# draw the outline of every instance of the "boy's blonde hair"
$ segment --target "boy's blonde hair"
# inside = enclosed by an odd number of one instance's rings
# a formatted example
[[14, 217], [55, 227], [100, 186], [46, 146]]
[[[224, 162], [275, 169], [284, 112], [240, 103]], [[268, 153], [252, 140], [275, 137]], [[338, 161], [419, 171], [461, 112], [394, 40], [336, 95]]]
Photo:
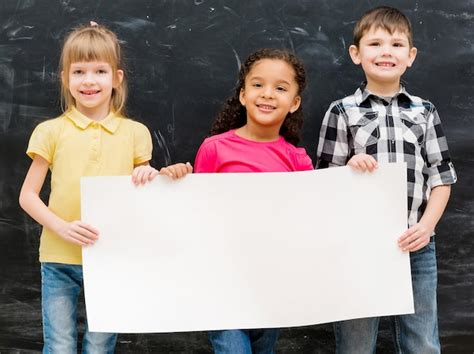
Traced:
[[395, 32], [400, 32], [406, 34], [409, 42], [410, 48], [413, 47], [413, 37], [411, 24], [408, 18], [400, 11], [398, 9], [386, 6], [380, 6], [368, 11], [360, 18], [355, 27], [353, 33], [353, 44], [358, 47], [362, 36], [372, 29], [376, 29], [381, 28], [387, 31], [391, 34]]
[[63, 110], [66, 111], [75, 106], [75, 100], [69, 90], [69, 72], [71, 64], [77, 62], [103, 61], [109, 63], [113, 72], [114, 87], [112, 93], [110, 110], [120, 115], [124, 115], [127, 88], [125, 76], [120, 83], [117, 73], [117, 69], [123, 69], [121, 50], [117, 37], [113, 32], [103, 26], [93, 25], [80, 27], [74, 30], [66, 37], [62, 51], [60, 61], [60, 71], [64, 72], [61, 82], [61, 102]]

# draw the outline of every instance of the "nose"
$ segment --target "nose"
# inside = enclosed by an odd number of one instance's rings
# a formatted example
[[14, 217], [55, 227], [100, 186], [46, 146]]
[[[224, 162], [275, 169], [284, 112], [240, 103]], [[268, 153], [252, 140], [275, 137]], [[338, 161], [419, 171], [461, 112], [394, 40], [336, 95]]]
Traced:
[[266, 86], [262, 89], [261, 94], [261, 96], [264, 98], [273, 98], [273, 88], [270, 86]]
[[94, 78], [94, 74], [91, 72], [86, 72], [84, 76], [83, 83], [86, 84], [90, 84], [94, 83], [95, 79]]
[[390, 56], [392, 55], [391, 48], [392, 50], [391, 45], [383, 45], [382, 48], [382, 55], [385, 56]]

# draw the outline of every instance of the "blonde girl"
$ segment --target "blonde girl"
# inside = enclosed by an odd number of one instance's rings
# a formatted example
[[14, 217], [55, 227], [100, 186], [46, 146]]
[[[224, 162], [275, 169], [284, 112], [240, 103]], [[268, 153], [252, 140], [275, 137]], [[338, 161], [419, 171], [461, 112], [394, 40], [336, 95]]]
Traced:
[[[126, 118], [124, 112], [127, 91], [123, 68], [121, 50], [116, 35], [105, 27], [92, 23], [74, 30], [65, 39], [60, 61], [61, 83], [61, 95], [64, 113], [60, 117], [40, 123], [32, 133], [27, 150], [32, 162], [20, 193], [20, 205], [29, 215], [43, 226], [40, 243], [39, 255], [42, 279], [42, 308], [44, 343], [43, 353], [77, 353], [77, 304], [83, 281], [81, 248], [91, 246], [100, 239], [99, 230], [81, 221], [80, 208], [80, 180], [82, 176], [130, 175], [136, 166], [148, 166], [152, 152], [151, 134], [144, 125]], [[117, 334], [89, 332], [86, 326], [81, 349], [86, 353], [113, 353]], [[39, 196], [49, 169], [51, 173], [51, 192], [47, 206]]]

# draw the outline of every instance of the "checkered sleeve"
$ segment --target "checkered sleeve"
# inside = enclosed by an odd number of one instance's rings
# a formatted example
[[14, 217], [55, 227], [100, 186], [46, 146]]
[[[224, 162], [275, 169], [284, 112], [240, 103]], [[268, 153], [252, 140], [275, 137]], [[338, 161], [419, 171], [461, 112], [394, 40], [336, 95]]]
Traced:
[[432, 106], [428, 117], [426, 137], [425, 145], [426, 151], [425, 172], [428, 176], [428, 185], [432, 190], [435, 186], [452, 184], [456, 182], [457, 178], [455, 170], [450, 158], [446, 138], [443, 132], [441, 122], [438, 114], [436, 108]]
[[325, 168], [335, 166], [344, 166], [347, 162], [349, 153], [349, 149], [347, 135], [347, 124], [344, 118], [344, 109], [339, 103], [333, 102], [326, 113], [322, 123], [318, 145], [317, 154], [317, 161], [316, 168]]

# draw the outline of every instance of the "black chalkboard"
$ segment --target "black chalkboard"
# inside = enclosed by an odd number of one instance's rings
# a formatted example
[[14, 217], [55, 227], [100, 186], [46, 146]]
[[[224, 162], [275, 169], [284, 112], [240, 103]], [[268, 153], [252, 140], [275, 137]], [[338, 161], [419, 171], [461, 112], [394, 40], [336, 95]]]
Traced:
[[[284, 47], [293, 51], [303, 59], [307, 68], [309, 83], [303, 102], [306, 115], [302, 145], [315, 157], [317, 139], [322, 118], [330, 102], [353, 92], [363, 76], [359, 68], [352, 64], [347, 53], [353, 26], [360, 15], [371, 7], [384, 4], [380, 1], [322, 0], [160, 0], [109, 1], [75, 0], [1, 0], [0, 6], [0, 352], [40, 352], [42, 345], [38, 239], [40, 227], [20, 210], [17, 201], [20, 187], [30, 162], [24, 153], [32, 130], [40, 121], [59, 115], [58, 82], [57, 70], [61, 40], [72, 27], [94, 20], [115, 30], [122, 42], [126, 55], [130, 86], [129, 115], [147, 125], [152, 133], [154, 142], [153, 164], [158, 167], [172, 162], [193, 161], [197, 148], [208, 132], [210, 124], [223, 101], [231, 93], [240, 63], [252, 51], [261, 47]], [[437, 242], [439, 266], [439, 320], [442, 345], [445, 353], [472, 353], [474, 349], [474, 231], [473, 214], [474, 150], [472, 110], [474, 79], [474, 7], [471, 0], [446, 1], [440, 0], [394, 0], [389, 3], [403, 10], [412, 21], [419, 54], [414, 66], [404, 78], [409, 92], [431, 100], [436, 105], [441, 116], [459, 178], [446, 213], [438, 228]], [[211, 353], [205, 333], [172, 334], [120, 335], [117, 352]], [[335, 350], [331, 325], [284, 329], [278, 345], [279, 353], [330, 353]], [[392, 351], [390, 330], [383, 321], [378, 346], [381, 352]]]

